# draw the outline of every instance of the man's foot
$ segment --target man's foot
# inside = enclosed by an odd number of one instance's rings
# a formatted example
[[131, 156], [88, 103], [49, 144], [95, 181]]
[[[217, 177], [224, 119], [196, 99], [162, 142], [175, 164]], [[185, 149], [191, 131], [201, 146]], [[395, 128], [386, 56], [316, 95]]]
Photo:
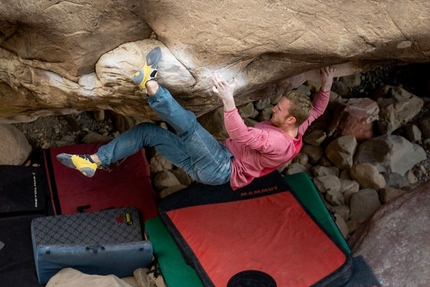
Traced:
[[98, 166], [97, 163], [94, 162], [89, 155], [75, 155], [63, 153], [57, 155], [57, 160], [64, 165], [70, 168], [73, 168], [78, 170], [83, 174], [88, 177], [93, 177]]
[[133, 76], [133, 82], [137, 85], [139, 86], [142, 91], [146, 89], [145, 85], [146, 85], [147, 82], [151, 80], [155, 80], [158, 74], [157, 68], [159, 60], [161, 57], [161, 51], [160, 47], [156, 47], [149, 52], [146, 57], [146, 61], [144, 67], [138, 70]]

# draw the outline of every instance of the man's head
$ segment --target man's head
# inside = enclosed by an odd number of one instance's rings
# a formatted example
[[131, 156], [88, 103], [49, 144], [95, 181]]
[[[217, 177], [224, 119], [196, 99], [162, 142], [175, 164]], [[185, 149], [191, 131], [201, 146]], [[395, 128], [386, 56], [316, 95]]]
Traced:
[[271, 120], [272, 124], [278, 127], [281, 127], [285, 125], [293, 125], [298, 128], [309, 116], [312, 108], [312, 103], [309, 97], [303, 93], [297, 90], [293, 90], [284, 94], [277, 104], [272, 110], [273, 112]]

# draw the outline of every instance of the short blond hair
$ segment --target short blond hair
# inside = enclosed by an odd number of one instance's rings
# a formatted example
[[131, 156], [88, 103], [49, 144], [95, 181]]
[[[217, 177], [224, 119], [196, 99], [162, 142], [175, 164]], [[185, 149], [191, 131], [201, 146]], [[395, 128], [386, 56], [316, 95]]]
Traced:
[[287, 98], [291, 103], [291, 107], [290, 105], [289, 112], [290, 116], [292, 116], [296, 118], [296, 125], [299, 126], [306, 121], [309, 117], [313, 106], [311, 101], [309, 97], [305, 94], [304, 93], [297, 90], [291, 90], [283, 94], [283, 97]]

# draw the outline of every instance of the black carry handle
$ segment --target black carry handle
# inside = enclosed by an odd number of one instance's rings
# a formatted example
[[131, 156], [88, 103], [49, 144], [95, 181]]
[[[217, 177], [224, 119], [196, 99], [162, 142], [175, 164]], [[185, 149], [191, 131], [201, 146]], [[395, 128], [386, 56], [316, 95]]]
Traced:
[[105, 247], [104, 247], [99, 244], [92, 246], [88, 246], [86, 247], [86, 251], [88, 251], [92, 250], [94, 252], [92, 253], [97, 253], [98, 251], [99, 250], [104, 251], [105, 249]]

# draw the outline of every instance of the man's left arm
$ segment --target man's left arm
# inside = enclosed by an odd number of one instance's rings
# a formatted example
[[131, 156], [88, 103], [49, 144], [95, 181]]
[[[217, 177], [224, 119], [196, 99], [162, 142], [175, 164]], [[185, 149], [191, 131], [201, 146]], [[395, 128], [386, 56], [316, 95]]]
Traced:
[[333, 77], [335, 69], [334, 68], [329, 66], [330, 67], [324, 67], [319, 70], [319, 74], [321, 82], [321, 86], [319, 91], [313, 102], [313, 108], [312, 112], [316, 118], [322, 115], [327, 107], [330, 97], [330, 93], [333, 81]]
[[299, 128], [299, 132], [303, 134], [309, 125], [316, 119], [323, 114], [329, 103], [331, 87], [333, 82], [333, 76], [336, 68], [330, 67], [324, 67], [319, 70], [319, 74], [321, 82], [321, 86], [316, 96], [313, 101], [313, 107], [310, 116]]

